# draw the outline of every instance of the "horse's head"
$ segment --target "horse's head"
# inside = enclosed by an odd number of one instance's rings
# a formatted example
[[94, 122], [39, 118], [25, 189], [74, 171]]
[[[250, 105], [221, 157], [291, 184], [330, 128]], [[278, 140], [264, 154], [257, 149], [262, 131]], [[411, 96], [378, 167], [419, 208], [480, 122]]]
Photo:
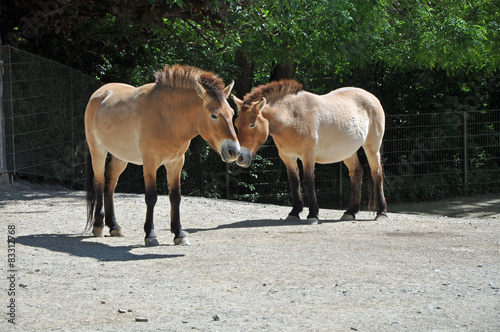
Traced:
[[203, 105], [202, 110], [199, 115], [198, 124], [200, 134], [210, 145], [215, 150], [219, 153], [224, 162], [230, 162], [234, 161], [238, 158], [240, 151], [240, 147], [233, 125], [232, 119], [234, 114], [234, 110], [230, 106], [226, 100], [233, 86], [234, 82], [214, 94], [214, 86], [209, 89], [196, 81], [195, 89], [199, 97], [203, 99]]
[[239, 99], [233, 95], [233, 99], [237, 105], [239, 110], [239, 114], [235, 122], [241, 147], [240, 154], [236, 162], [240, 167], [249, 167], [253, 157], [257, 151], [264, 143], [266, 141], [269, 134], [269, 122], [262, 116], [261, 111], [266, 106], [266, 101], [265, 97], [258, 101], [247, 103]]

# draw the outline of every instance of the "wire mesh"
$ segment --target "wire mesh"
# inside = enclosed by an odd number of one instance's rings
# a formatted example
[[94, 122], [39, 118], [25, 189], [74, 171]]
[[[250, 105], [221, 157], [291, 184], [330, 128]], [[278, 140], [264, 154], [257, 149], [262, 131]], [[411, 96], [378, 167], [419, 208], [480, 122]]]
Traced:
[[500, 190], [500, 174], [499, 143], [500, 115], [498, 109], [488, 111], [477, 111], [407, 115], [395, 115], [387, 117], [386, 132], [384, 137], [383, 152], [386, 191], [389, 199], [404, 199], [409, 200], [441, 198], [447, 196], [456, 196], [473, 192], [488, 192]]
[[4, 46], [3, 52], [5, 73], [4, 78], [4, 103], [6, 132], [7, 160], [11, 160], [8, 167], [13, 173], [30, 177], [40, 177], [70, 182], [81, 182], [83, 171], [83, 153], [85, 140], [83, 130], [83, 116], [86, 103], [90, 95], [101, 83], [68, 67], [14, 48]]

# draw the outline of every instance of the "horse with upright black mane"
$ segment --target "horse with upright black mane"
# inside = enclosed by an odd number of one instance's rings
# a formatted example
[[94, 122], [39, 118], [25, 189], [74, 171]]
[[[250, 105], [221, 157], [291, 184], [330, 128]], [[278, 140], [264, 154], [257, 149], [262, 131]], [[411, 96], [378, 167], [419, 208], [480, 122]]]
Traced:
[[367, 91], [357, 88], [341, 88], [324, 95], [318, 95], [302, 90], [302, 85], [294, 80], [282, 80], [257, 87], [241, 100], [232, 95], [240, 111], [235, 123], [241, 148], [237, 164], [243, 167], [248, 167], [257, 151], [271, 134], [278, 149], [279, 155], [286, 167], [292, 195], [293, 207], [288, 218], [297, 219], [303, 208], [297, 159], [302, 161], [304, 173], [304, 185], [309, 203], [309, 211], [308, 220], [310, 224], [318, 223], [318, 207], [315, 194], [314, 175], [315, 163], [326, 164], [342, 161], [348, 168], [352, 186], [350, 202], [347, 210], [340, 220], [353, 220], [359, 210], [363, 169], [357, 155], [358, 148], [363, 147], [369, 163], [374, 186], [372, 194], [377, 211], [376, 219], [387, 218], [387, 209], [383, 189], [383, 176], [380, 151], [385, 128], [385, 117], [383, 109], [378, 99]]
[[[200, 134], [221, 157], [224, 162], [231, 162], [237, 159], [240, 149], [232, 121], [234, 112], [226, 100], [230, 93], [234, 82], [226, 87], [221, 79], [213, 74], [194, 67], [175, 65], [155, 72], [156, 81], [139, 87], [116, 83], [106, 84], [96, 91], [89, 100], [85, 114], [85, 132], [88, 145], [87, 164], [87, 198], [88, 208], [87, 229], [92, 229], [95, 236], [104, 236], [104, 225], [109, 227], [111, 236], [124, 236], [122, 228], [117, 222], [114, 209], [113, 197], [118, 178], [129, 162], [138, 165], [143, 165], [147, 211], [144, 227], [146, 245], [159, 245], [153, 222], [154, 207], [157, 201], [156, 184], [156, 171], [162, 165], [166, 166], [171, 212], [171, 232], [175, 234], [174, 244], [189, 244], [181, 226], [179, 208], [181, 198], [180, 185], [180, 177], [185, 158], [185, 154], [193, 138]], [[106, 158], [108, 153], [113, 156], [106, 167]]]

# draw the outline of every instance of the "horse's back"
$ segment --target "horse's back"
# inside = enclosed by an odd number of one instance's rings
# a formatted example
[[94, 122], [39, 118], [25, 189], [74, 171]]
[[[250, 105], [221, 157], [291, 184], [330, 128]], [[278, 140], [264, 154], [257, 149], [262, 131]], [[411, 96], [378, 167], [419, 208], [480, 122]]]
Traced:
[[98, 89], [91, 97], [87, 107], [85, 117], [86, 133], [89, 144], [93, 144], [101, 146], [119, 159], [137, 164], [142, 164], [142, 157], [139, 150], [139, 142], [142, 119], [142, 108], [138, 104], [142, 102], [138, 96], [145, 86], [137, 88], [130, 85], [119, 83], [109, 83]]
[[[364, 89], [352, 87], [347, 88], [342, 88], [332, 91], [331, 94], [334, 97], [339, 97], [351, 101], [359, 112], [366, 114], [369, 125], [370, 134], [382, 138], [385, 128], [385, 114], [382, 105], [377, 97]], [[377, 138], [369, 138], [372, 139], [379, 139]]]
[[91, 97], [86, 110], [86, 118], [88, 118], [89, 125], [92, 122], [96, 126], [111, 122], [115, 125], [121, 122], [125, 121], [134, 116], [135, 108], [137, 101], [134, 97], [138, 89], [130, 85], [119, 83], [109, 83], [96, 90]]
[[384, 111], [378, 98], [371, 93], [363, 89], [354, 87], [345, 87], [334, 90], [327, 94], [320, 96], [330, 107], [326, 107], [327, 111], [335, 113], [337, 118], [348, 119], [363, 119], [371, 124], [376, 124], [384, 126], [385, 122], [385, 116]]
[[376, 96], [369, 92], [361, 88], [353, 87], [343, 87], [332, 91], [323, 96], [328, 97], [341, 99], [347, 101], [362, 102], [367, 103], [374, 107], [381, 107], [380, 102]]

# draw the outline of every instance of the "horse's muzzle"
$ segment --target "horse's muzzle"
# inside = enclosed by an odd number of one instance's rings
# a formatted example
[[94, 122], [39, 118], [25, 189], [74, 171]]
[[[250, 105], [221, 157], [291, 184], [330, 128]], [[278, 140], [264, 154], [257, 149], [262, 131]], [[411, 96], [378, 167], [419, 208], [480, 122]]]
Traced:
[[220, 150], [221, 157], [223, 161], [229, 163], [234, 161], [237, 160], [240, 154], [240, 146], [238, 142], [236, 142], [229, 140], [225, 140], [222, 144]]
[[237, 158], [236, 162], [238, 166], [246, 168], [250, 166], [252, 161], [252, 153], [245, 148], [243, 146], [240, 151], [239, 157]]

